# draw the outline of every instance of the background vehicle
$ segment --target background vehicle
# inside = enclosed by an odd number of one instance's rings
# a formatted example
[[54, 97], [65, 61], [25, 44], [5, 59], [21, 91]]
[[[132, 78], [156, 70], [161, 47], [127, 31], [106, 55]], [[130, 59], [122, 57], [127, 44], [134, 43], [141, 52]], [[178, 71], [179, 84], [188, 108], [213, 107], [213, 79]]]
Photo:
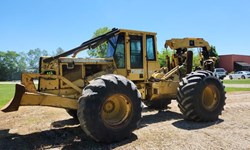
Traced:
[[250, 71], [237, 71], [237, 72], [230, 74], [229, 77], [231, 79], [245, 79], [250, 78]]
[[[79, 46], [64, 53], [53, 57], [40, 57], [40, 74], [28, 73], [22, 74], [22, 84], [17, 84], [15, 95], [12, 101], [1, 110], [7, 112], [18, 110], [19, 106], [33, 105], [59, 107], [66, 109], [68, 113], [79, 120], [81, 127], [87, 135], [97, 141], [108, 142], [119, 141], [129, 136], [137, 127], [140, 121], [142, 108], [141, 102], [144, 102], [148, 107], [156, 109], [165, 109], [172, 99], [177, 99], [181, 111], [185, 119], [196, 121], [212, 121], [217, 120], [222, 111], [225, 104], [225, 93], [224, 88], [220, 80], [213, 76], [214, 62], [209, 56], [210, 45], [201, 38], [193, 38], [175, 39], [167, 40], [165, 46], [173, 48], [174, 54], [166, 59], [168, 66], [160, 68], [157, 55], [156, 37], [156, 33], [150, 32], [120, 29], [113, 29], [112, 31], [87, 41], [83, 43]], [[76, 58], [77, 54], [83, 50], [94, 49], [105, 42], [107, 43], [106, 58]], [[192, 66], [193, 52], [187, 48], [202, 47], [202, 65], [200, 68], [205, 70], [198, 70], [192, 73]], [[33, 79], [38, 79], [38, 89], [34, 86]]]
[[215, 68], [214, 71], [214, 75], [218, 78], [223, 80], [224, 78], [225, 76], [226, 78], [227, 73], [225, 69], [223, 68]]

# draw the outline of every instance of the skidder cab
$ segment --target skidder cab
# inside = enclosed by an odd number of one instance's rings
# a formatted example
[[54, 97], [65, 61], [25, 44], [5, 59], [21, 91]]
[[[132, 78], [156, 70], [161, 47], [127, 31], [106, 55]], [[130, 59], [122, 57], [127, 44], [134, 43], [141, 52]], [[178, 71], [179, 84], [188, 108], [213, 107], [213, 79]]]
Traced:
[[[16, 85], [16, 92], [14, 98], [1, 110], [5, 112], [17, 111], [20, 106], [47, 106], [65, 108], [70, 115], [79, 120], [81, 127], [87, 135], [97, 141], [104, 142], [110, 142], [122, 140], [130, 135], [137, 127], [141, 118], [142, 106], [142, 101], [149, 107], [155, 109], [165, 109], [172, 99], [177, 99], [181, 111], [186, 119], [197, 121], [213, 121], [217, 119], [223, 109], [225, 102], [225, 94], [223, 85], [209, 70], [213, 70], [213, 63], [206, 63], [211, 59], [206, 55], [209, 50], [208, 44], [204, 46], [201, 42], [201, 39], [184, 39], [190, 45], [184, 44], [177, 40], [166, 41], [166, 45], [176, 50], [171, 59], [166, 58], [167, 66], [160, 68], [157, 55], [156, 37], [156, 33], [150, 32], [121, 29], [112, 29], [112, 31], [82, 43], [80, 46], [53, 57], [40, 57], [39, 73], [23, 73], [21, 83]], [[202, 54], [203, 58], [203, 63], [199, 71], [193, 71], [192, 62], [192, 52], [186, 49], [192, 46], [207, 48]], [[102, 58], [80, 58], [80, 52], [88, 50], [94, 53], [98, 50], [102, 51]], [[33, 84], [34, 79], [38, 79], [38, 85]]]

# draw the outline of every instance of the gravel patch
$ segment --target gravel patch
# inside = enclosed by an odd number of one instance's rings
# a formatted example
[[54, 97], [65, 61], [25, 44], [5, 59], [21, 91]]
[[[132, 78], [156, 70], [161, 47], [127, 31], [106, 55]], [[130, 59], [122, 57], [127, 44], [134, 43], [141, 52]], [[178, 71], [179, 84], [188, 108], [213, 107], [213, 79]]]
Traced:
[[85, 135], [79, 126], [78, 122], [72, 118], [62, 109], [46, 107], [29, 107], [31, 106], [21, 107], [18, 112], [4, 113], [0, 112], [0, 149], [119, 149], [141, 150], [148, 149], [157, 149], [161, 150], [170, 149], [195, 149], [199, 150], [216, 149], [242, 149], [246, 150], [250, 148], [250, 92], [236, 92], [227, 94], [227, 97], [225, 109], [219, 120], [214, 122], [199, 123], [183, 120], [182, 115], [178, 109], [176, 101], [173, 101], [170, 105], [171, 108], [165, 111], [148, 110], [146, 107], [143, 111], [143, 116], [139, 130], [134, 131], [132, 135], [126, 140], [116, 143], [108, 144], [95, 142]]

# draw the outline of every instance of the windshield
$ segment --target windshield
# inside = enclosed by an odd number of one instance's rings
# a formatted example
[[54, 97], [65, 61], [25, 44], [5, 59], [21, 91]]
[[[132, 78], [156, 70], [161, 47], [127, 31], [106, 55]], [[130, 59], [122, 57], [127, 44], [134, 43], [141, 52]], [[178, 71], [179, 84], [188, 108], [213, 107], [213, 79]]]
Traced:
[[113, 57], [115, 61], [117, 69], [118, 68], [125, 68], [125, 41], [124, 34], [122, 33], [118, 34], [120, 35], [116, 35], [110, 38], [105, 42], [101, 44], [94, 49], [89, 49], [87, 50], [88, 54], [90, 54], [89, 58], [111, 58]]
[[113, 53], [114, 54], [117, 43], [118, 35], [117, 35], [113, 37], [111, 37], [108, 41], [107, 52], [105, 56], [108, 58], [111, 57], [113, 57]]
[[83, 51], [78, 54], [77, 57], [90, 58], [109, 58], [113, 57], [117, 43], [118, 35], [116, 35], [108, 39], [106, 40], [108, 41], [106, 41], [101, 44], [99, 44], [93, 48], [90, 47]]

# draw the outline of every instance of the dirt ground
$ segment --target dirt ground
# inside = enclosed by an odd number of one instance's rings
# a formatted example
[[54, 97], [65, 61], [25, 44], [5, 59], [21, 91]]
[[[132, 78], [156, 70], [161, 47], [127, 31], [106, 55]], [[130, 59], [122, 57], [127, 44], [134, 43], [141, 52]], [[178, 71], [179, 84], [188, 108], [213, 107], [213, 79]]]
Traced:
[[0, 149], [85, 149], [167, 149], [197, 149], [201, 150], [214, 149], [250, 149], [250, 92], [238, 92], [227, 94], [226, 105], [222, 115], [218, 121], [207, 123], [197, 123], [183, 120], [182, 116], [178, 109], [175, 101], [170, 105], [170, 109], [166, 111], [160, 112], [153, 110], [144, 109], [143, 113], [143, 117], [140, 128], [134, 132], [129, 139], [117, 143], [109, 144], [96, 143], [86, 136], [79, 126], [77, 122], [68, 115], [65, 110], [47, 107], [21, 107], [18, 112], [6, 113], [0, 112]]

